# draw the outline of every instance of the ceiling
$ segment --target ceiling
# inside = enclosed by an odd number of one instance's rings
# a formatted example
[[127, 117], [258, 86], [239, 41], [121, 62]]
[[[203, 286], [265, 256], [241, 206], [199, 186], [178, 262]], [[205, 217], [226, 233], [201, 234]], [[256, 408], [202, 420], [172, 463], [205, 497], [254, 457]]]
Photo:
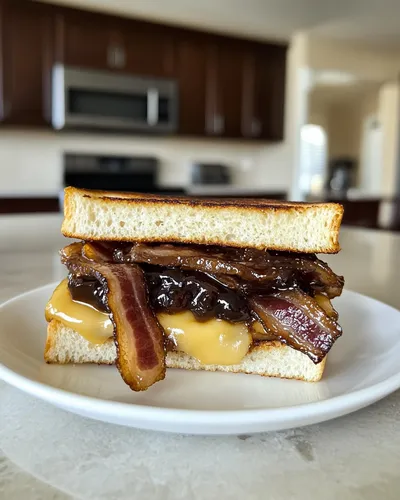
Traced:
[[43, 0], [50, 2], [115, 13], [120, 15], [136, 17], [213, 31], [237, 34], [253, 38], [265, 39], [288, 40], [295, 31], [310, 30], [317, 35], [337, 39], [349, 39], [355, 42], [389, 48], [400, 48], [400, 0], [215, 0]]
[[339, 17], [335, 19], [331, 19], [311, 28], [310, 32], [314, 35], [337, 40], [349, 41], [357, 45], [361, 45], [366, 48], [390, 51], [396, 51], [400, 50], [400, 0], [366, 0], [362, 7], [360, 4], [360, 9], [355, 11], [347, 17]]
[[377, 99], [380, 85], [377, 83], [360, 80], [346, 85], [326, 85], [318, 84], [313, 87], [310, 92], [309, 97], [313, 102], [323, 105], [352, 104], [363, 101], [366, 96]]

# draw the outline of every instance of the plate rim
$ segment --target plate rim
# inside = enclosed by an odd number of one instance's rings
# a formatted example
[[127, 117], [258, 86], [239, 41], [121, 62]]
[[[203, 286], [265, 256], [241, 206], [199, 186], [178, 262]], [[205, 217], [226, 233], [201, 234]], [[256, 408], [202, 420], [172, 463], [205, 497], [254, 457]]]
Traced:
[[[331, 418], [351, 412], [366, 406], [385, 397], [400, 387], [400, 366], [398, 372], [382, 381], [367, 387], [319, 401], [284, 407], [223, 410], [209, 410], [182, 408], [172, 408], [108, 400], [80, 394], [33, 380], [3, 365], [0, 360], [0, 379], [24, 392], [61, 407], [67, 406], [76, 410], [85, 410], [90, 408], [91, 412], [107, 416], [113, 416], [117, 414], [124, 418], [139, 418], [154, 422], [162, 420], [164, 424], [170, 424], [189, 421], [193, 424], [204, 425], [235, 425], [242, 424], [244, 419], [248, 424], [273, 423], [279, 420], [286, 422], [312, 416], [314, 421], [325, 414], [334, 414]], [[32, 295], [52, 286], [57, 286], [57, 281], [24, 292], [3, 302], [0, 306], [0, 318], [3, 310], [15, 302], [27, 296]], [[346, 288], [345, 292], [387, 307], [400, 314], [400, 310], [384, 302]]]

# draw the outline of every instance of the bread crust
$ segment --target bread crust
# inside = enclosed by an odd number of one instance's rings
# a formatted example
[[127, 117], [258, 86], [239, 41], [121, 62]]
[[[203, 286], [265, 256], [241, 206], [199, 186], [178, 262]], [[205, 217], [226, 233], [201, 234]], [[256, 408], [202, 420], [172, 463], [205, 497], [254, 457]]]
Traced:
[[[334, 203], [304, 203], [257, 199], [251, 199], [176, 197], [86, 190], [70, 187], [65, 189], [64, 206], [64, 220], [62, 226], [62, 232], [66, 237], [91, 240], [163, 242], [228, 246], [254, 248], [267, 248], [273, 250], [316, 253], [337, 253], [340, 249], [338, 238], [343, 212], [342, 205]], [[287, 231], [280, 230], [283, 225], [287, 226]], [[177, 221], [174, 226], [172, 219], [175, 215]], [[95, 219], [99, 213], [101, 220]], [[109, 217], [108, 221], [102, 219]]]

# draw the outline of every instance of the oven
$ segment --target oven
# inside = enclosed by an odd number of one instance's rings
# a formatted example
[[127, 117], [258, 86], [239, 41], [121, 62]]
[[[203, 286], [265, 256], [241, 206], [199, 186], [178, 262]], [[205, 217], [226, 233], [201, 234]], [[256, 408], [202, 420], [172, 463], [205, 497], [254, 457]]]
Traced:
[[[71, 186], [79, 188], [107, 191], [117, 191], [171, 195], [184, 195], [183, 187], [165, 186], [159, 184], [159, 161], [156, 157], [144, 156], [101, 155], [69, 152], [65, 152], [64, 159], [63, 187]], [[59, 201], [62, 208], [64, 194], [63, 189], [59, 195]]]

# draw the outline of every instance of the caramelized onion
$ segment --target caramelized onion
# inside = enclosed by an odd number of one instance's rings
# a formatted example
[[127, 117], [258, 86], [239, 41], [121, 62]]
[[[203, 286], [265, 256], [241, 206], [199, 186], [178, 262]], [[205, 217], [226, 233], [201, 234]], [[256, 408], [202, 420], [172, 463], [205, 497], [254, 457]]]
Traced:
[[82, 256], [91, 261], [102, 262], [108, 262], [112, 261], [112, 252], [105, 246], [100, 243], [93, 243], [85, 242], [82, 247]]
[[315, 294], [314, 299], [321, 308], [325, 311], [327, 315], [335, 320], [339, 319], [338, 318], [338, 314], [337, 312], [332, 305], [331, 301], [330, 300], [326, 295], [320, 294]]
[[148, 245], [139, 243], [132, 246], [130, 250], [118, 248], [114, 251], [114, 260], [121, 263], [144, 263], [166, 267], [176, 267], [186, 270], [192, 270], [202, 272], [216, 277], [221, 283], [225, 281], [230, 288], [234, 288], [246, 293], [253, 293], [257, 290], [267, 292], [272, 288], [277, 289], [290, 287], [298, 284], [302, 287], [311, 289], [316, 293], [324, 292], [330, 299], [341, 294], [344, 282], [342, 277], [338, 276], [323, 262], [313, 255], [285, 254], [270, 253], [266, 251], [225, 249], [219, 248], [214, 250], [174, 245]]

